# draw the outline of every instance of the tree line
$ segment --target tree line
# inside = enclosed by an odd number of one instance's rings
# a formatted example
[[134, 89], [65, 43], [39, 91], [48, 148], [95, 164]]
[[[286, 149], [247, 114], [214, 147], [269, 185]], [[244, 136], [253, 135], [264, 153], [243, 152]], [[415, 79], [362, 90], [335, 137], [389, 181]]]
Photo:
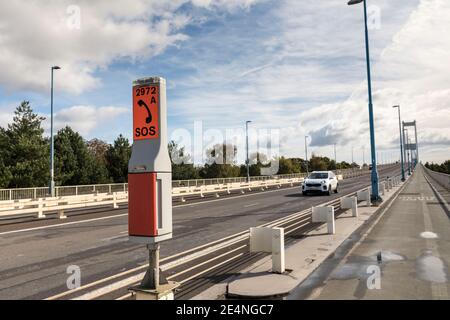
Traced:
[[[55, 157], [55, 183], [60, 186], [127, 182], [128, 168], [128, 163], [131, 153], [131, 145], [129, 140], [120, 134], [111, 145], [99, 139], [86, 140], [71, 128], [67, 126], [58, 131], [54, 137]], [[42, 122], [46, 119], [34, 113], [29, 101], [23, 101], [15, 110], [13, 121], [5, 128], [0, 127], [0, 188], [21, 188], [43, 186], [47, 186], [50, 179], [50, 138], [44, 136]], [[245, 165], [236, 164], [237, 147], [225, 144], [217, 145], [206, 151], [206, 162], [202, 165], [192, 165], [191, 157], [184, 148], [172, 141], [169, 144], [169, 150], [172, 160], [175, 156], [177, 161], [172, 161], [172, 175], [174, 180], [181, 180], [205, 178], [216, 178], [245, 177], [247, 173]], [[359, 166], [355, 163], [340, 162], [336, 164], [334, 160], [313, 155], [308, 162], [300, 158], [289, 158], [281, 157], [277, 159], [279, 167], [278, 174], [289, 174], [306, 172], [308, 166], [309, 171], [343, 169]], [[250, 176], [260, 176], [263, 168], [270, 165], [265, 154], [255, 153], [250, 156]], [[225, 159], [224, 163], [216, 162], [217, 157]]]
[[447, 160], [441, 164], [438, 164], [426, 162], [425, 167], [433, 171], [449, 174], [450, 174], [450, 160]]
[[[0, 188], [21, 188], [41, 186], [48, 186], [50, 178], [50, 138], [44, 137], [44, 131], [41, 124], [44, 118], [34, 113], [28, 101], [24, 101], [15, 110], [13, 121], [5, 128], [0, 128]], [[127, 181], [128, 160], [131, 153], [131, 147], [129, 141], [121, 135], [116, 139], [112, 145], [97, 139], [87, 141], [78, 133], [67, 126], [57, 132], [54, 137], [55, 159], [55, 181], [57, 185], [72, 185], [97, 184]]]

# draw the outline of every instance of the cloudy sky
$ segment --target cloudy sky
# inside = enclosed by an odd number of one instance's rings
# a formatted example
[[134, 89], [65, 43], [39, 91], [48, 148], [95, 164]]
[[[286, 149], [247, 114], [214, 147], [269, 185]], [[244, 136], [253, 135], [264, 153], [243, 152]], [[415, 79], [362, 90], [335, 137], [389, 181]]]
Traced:
[[[195, 122], [205, 130], [225, 133], [227, 129], [244, 129], [246, 119], [252, 121], [250, 134], [254, 142], [258, 132], [262, 140], [266, 130], [280, 130], [279, 154], [304, 157], [304, 135], [310, 135], [310, 151], [333, 158], [333, 144], [337, 145], [337, 160], [351, 161], [353, 147], [355, 161], [361, 162], [364, 148], [366, 163], [369, 157], [368, 115], [362, 5], [348, 7], [345, 0], [136, 0], [132, 1], [114, 0], [38, 0], [11, 0], [0, 3], [0, 126], [6, 126], [20, 101], [29, 99], [36, 112], [49, 117], [50, 67], [55, 64], [62, 67], [55, 77], [55, 106], [57, 128], [70, 125], [88, 139], [95, 137], [111, 142], [121, 133], [131, 138], [131, 82], [143, 76], [161, 75], [168, 81], [169, 133], [193, 132]], [[377, 145], [382, 161], [398, 158], [398, 117], [392, 105], [401, 104], [404, 121], [417, 120], [421, 157], [422, 161], [442, 161], [450, 158], [450, 36], [450, 0], [369, 0], [370, 35]]]

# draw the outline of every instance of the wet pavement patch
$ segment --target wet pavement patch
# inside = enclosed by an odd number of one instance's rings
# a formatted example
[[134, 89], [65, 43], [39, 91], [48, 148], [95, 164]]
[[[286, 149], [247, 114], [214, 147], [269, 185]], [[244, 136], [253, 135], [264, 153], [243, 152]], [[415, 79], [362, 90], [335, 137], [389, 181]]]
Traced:
[[354, 255], [349, 257], [346, 263], [336, 268], [332, 273], [330, 279], [340, 280], [357, 279], [365, 278], [369, 275], [368, 270], [369, 267], [375, 265], [391, 262], [400, 261], [406, 260], [404, 256], [387, 250], [382, 250], [374, 253], [369, 256], [358, 256]]
[[347, 263], [343, 265], [340, 266], [332, 272], [330, 279], [337, 280], [341, 280], [358, 279], [367, 277], [367, 270], [369, 266], [373, 265], [373, 263], [369, 262], [363, 262], [361, 263]]
[[416, 260], [416, 271], [419, 278], [425, 281], [437, 283], [446, 283], [448, 280], [447, 273], [447, 269], [443, 261], [439, 258], [433, 255], [431, 250], [425, 250], [423, 254]]
[[[405, 260], [405, 257], [399, 254], [395, 253], [391, 251], [383, 251], [385, 250], [381, 251], [377, 254], [377, 261], [382, 263], [386, 262], [397, 261], [401, 261]], [[381, 262], [380, 260], [381, 257]]]

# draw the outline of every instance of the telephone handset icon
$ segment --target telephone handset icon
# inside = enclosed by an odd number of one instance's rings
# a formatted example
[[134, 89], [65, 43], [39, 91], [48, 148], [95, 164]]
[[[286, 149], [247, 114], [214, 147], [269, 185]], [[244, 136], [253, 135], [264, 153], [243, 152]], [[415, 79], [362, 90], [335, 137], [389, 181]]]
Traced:
[[152, 122], [152, 115], [150, 110], [146, 103], [142, 100], [140, 100], [139, 99], [138, 104], [140, 107], [145, 107], [148, 113], [148, 117], [146, 119], [146, 123], [149, 124]]

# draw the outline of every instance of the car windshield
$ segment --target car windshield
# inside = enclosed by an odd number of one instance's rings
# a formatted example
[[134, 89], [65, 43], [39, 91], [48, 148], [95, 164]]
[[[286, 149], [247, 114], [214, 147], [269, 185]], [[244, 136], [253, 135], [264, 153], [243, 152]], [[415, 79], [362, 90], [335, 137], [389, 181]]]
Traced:
[[309, 177], [309, 179], [327, 179], [328, 177], [328, 173], [312, 173]]

